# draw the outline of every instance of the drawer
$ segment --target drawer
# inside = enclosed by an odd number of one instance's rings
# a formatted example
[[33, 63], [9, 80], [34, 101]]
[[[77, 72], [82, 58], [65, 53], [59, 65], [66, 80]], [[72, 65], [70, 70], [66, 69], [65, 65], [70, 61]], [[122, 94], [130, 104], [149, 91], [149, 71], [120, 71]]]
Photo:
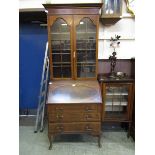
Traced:
[[101, 118], [100, 113], [76, 113], [78, 112], [74, 113], [61, 113], [57, 112], [59, 113], [50, 113], [48, 116], [49, 122], [95, 122], [100, 121]]
[[73, 133], [92, 132], [99, 133], [101, 130], [101, 123], [99, 122], [93, 122], [89, 123], [82, 122], [78, 123], [49, 123], [48, 130], [49, 133]]
[[86, 113], [93, 112], [100, 112], [100, 104], [48, 104], [48, 113], [55, 113], [60, 112], [58, 113], [69, 112], [88, 112]]

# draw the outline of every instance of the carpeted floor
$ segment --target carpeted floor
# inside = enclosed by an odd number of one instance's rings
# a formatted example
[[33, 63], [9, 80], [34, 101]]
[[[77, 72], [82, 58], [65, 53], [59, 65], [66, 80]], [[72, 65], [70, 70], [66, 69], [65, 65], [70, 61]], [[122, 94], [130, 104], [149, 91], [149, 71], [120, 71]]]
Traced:
[[19, 155], [134, 155], [135, 153], [135, 144], [132, 138], [127, 139], [127, 133], [123, 131], [117, 132], [104, 132], [103, 131], [101, 140], [102, 146], [102, 148], [98, 148], [97, 142], [97, 138], [95, 137], [90, 136], [86, 135], [64, 135], [56, 137], [53, 143], [53, 148], [52, 150], [48, 150], [49, 143], [47, 135], [47, 125], [45, 128], [44, 132], [42, 132], [34, 133], [34, 127], [32, 126], [20, 126], [19, 129], [19, 143], [20, 141], [19, 148]]

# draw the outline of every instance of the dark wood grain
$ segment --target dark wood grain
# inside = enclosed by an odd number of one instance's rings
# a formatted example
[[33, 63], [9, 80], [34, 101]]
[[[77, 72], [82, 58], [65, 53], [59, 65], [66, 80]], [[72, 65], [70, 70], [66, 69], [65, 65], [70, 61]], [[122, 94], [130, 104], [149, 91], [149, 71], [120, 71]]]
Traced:
[[79, 113], [79, 111], [86, 114], [89, 113], [94, 112], [92, 113], [96, 112], [95, 113], [101, 112], [100, 111], [98, 104], [94, 103], [95, 104], [90, 103], [92, 104], [87, 103], [85, 104], [81, 103], [83, 104], [80, 103], [76, 104], [75, 103], [69, 104], [65, 103], [67, 104], [60, 103], [62, 104], [54, 104], [48, 103], [48, 113], [62, 113], [60, 112], [64, 113], [73, 112]]
[[62, 113], [56, 112], [58, 113], [50, 113], [49, 116], [49, 121], [53, 123], [54, 122], [86, 122], [84, 121], [90, 122], [95, 121], [93, 122], [97, 121], [100, 121], [100, 113], [84, 113], [80, 112], [82, 113], [75, 112], [77, 113], [71, 112], [73, 113]]
[[[130, 136], [131, 126], [132, 120], [133, 106], [134, 86], [134, 80], [131, 78], [125, 81], [123, 81], [123, 79], [118, 80], [114, 79], [112, 81], [108, 78], [104, 80], [99, 81], [101, 82], [102, 90], [103, 99], [102, 112], [102, 122], [124, 122], [128, 123], [128, 136]], [[106, 108], [106, 97], [107, 99], [106, 89], [109, 87], [126, 87], [128, 89], [127, 102], [126, 113], [116, 113], [110, 114], [106, 113], [105, 106]], [[113, 99], [110, 101], [113, 102], [114, 97], [114, 95], [111, 96]]]
[[67, 103], [65, 104], [74, 103], [86, 103], [84, 104], [91, 103], [102, 103], [102, 101], [100, 89], [98, 82], [93, 80], [86, 81], [80, 80], [64, 80], [58, 81], [56, 80], [52, 82], [53, 83], [49, 85], [48, 98], [48, 104], [54, 104]]
[[82, 122], [78, 123], [75, 122], [71, 123], [50, 123], [49, 126], [49, 132], [53, 133], [57, 132], [55, 133], [76, 133], [74, 132], [81, 133], [87, 133], [87, 132], [91, 133], [93, 132], [98, 133], [100, 132], [101, 124], [97, 122]]
[[[95, 104], [58, 104], [60, 105], [54, 104], [47, 104], [48, 112], [48, 136], [51, 143], [51, 139], [52, 141], [51, 137], [61, 134], [81, 134], [86, 133], [97, 137], [100, 138], [101, 130], [101, 104], [97, 104], [93, 103]], [[100, 139], [99, 138], [98, 143], [100, 143]], [[53, 144], [50, 144], [50, 145], [51, 146]]]

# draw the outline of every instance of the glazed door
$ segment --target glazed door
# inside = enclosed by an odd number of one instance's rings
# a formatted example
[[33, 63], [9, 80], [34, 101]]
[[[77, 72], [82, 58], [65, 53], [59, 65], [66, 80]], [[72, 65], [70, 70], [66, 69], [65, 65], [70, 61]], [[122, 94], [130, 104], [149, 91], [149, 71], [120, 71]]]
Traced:
[[103, 84], [103, 90], [104, 96], [103, 94], [104, 108], [104, 116], [103, 120], [128, 120], [129, 118], [130, 101], [131, 95], [131, 85], [125, 84]]
[[50, 68], [51, 78], [54, 79], [61, 79], [72, 78], [73, 76], [73, 65], [72, 54], [73, 48], [72, 39], [73, 41], [72, 32], [72, 16], [50, 16], [48, 21], [49, 21], [48, 25], [48, 29], [49, 35], [48, 33], [49, 40], [50, 58]]
[[97, 77], [97, 70], [98, 48], [97, 44], [98, 32], [98, 16], [93, 15], [91, 16], [85, 16], [77, 15], [79, 16], [74, 16], [74, 58], [75, 65], [74, 63], [75, 75], [75, 79], [96, 79]]

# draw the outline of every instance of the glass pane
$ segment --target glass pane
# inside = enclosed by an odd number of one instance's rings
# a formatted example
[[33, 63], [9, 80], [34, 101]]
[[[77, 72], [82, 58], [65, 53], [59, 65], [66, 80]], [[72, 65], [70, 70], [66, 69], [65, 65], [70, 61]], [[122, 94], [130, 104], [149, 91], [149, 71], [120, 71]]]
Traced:
[[51, 39], [52, 39], [51, 43], [52, 53], [53, 71], [53, 77], [58, 78], [70, 78], [71, 76], [71, 51], [70, 34], [70, 28], [64, 20], [60, 18], [58, 18], [53, 24], [51, 27]]
[[115, 9], [114, 8], [114, 0], [109, 0], [108, 8], [109, 10], [109, 14], [114, 14]]
[[77, 76], [80, 77], [86, 77], [84, 78], [89, 77], [95, 77], [96, 73], [95, 71], [96, 67], [91, 65], [92, 66], [82, 64], [81, 65], [77, 65]]
[[127, 116], [128, 99], [128, 87], [126, 86], [112, 86], [110, 87], [106, 87], [106, 92], [105, 107], [105, 111], [106, 117], [123, 117]]
[[53, 49], [52, 54], [60, 54], [60, 50], [58, 49]]
[[85, 67], [82, 63], [81, 65], [77, 65], [77, 77], [86, 77]]
[[114, 11], [118, 14], [122, 13], [121, 12], [120, 8], [121, 10], [120, 4], [121, 6], [121, 0], [115, 0], [116, 2], [115, 7], [116, 5], [116, 9], [115, 10], [117, 11]]
[[[95, 77], [96, 75], [95, 71], [96, 69], [96, 24], [95, 26], [91, 19], [87, 18], [83, 18], [80, 22], [78, 26], [77, 24], [76, 31], [76, 37], [77, 61], [77, 77], [86, 77], [84, 78], [91, 77]], [[90, 63], [92, 64], [87, 64]], [[93, 67], [92, 65], [93, 62]]]
[[120, 14], [121, 9], [120, 11], [121, 6], [120, 8], [121, 4], [121, 0], [104, 0], [104, 5], [105, 3], [103, 10], [104, 14], [111, 15], [116, 14]]
[[104, 11], [104, 14], [109, 14], [108, 1], [110, 0], [105, 0], [105, 3], [103, 11]]
[[61, 62], [61, 55], [57, 53], [54, 53], [52, 54], [53, 62]]
[[60, 50], [61, 46], [61, 42], [59, 41], [52, 41], [52, 50]]
[[[87, 49], [91, 50], [95, 50], [96, 48], [96, 42], [93, 40], [89, 40], [87, 43], [86, 41]], [[95, 51], [94, 52], [95, 54]]]
[[67, 54], [62, 54], [62, 61], [65, 62], [70, 62], [71, 61], [70, 52], [69, 54], [65, 53]]
[[86, 61], [85, 52], [87, 51], [83, 51], [77, 50], [77, 62], [80, 63], [84, 63]]
[[71, 73], [70, 69], [71, 71], [71, 66], [67, 64], [65, 65], [63, 65], [62, 68], [62, 76], [63, 78], [67, 78], [71, 77]]
[[86, 72], [86, 77], [95, 77], [96, 73], [95, 71], [96, 67], [94, 66], [86, 66], [87, 71]]
[[60, 78], [61, 76], [61, 65], [57, 64], [59, 65], [56, 64], [54, 65], [53, 66], [53, 76], [57, 78]]
[[[81, 50], [85, 50], [86, 48], [86, 44], [87, 40], [77, 40], [76, 44], [76, 48], [79, 50], [80, 49]], [[78, 37], [78, 36], [77, 35], [77, 37]], [[82, 39], [83, 39], [83, 38], [82, 37]]]
[[61, 42], [61, 48], [64, 50], [70, 50], [71, 46], [70, 41], [66, 40], [62, 41]]
[[54, 63], [53, 66], [53, 76], [56, 78], [67, 78], [71, 77], [71, 71], [70, 73], [71, 68], [70, 64], [63, 64], [65, 63], [62, 64], [58, 63]]
[[94, 50], [88, 50], [87, 53], [87, 62], [92, 63], [90, 62], [94, 63], [95, 66], [95, 60], [94, 59], [96, 56], [96, 54]]
[[114, 14], [114, 0], [105, 0], [104, 11], [105, 14]]

